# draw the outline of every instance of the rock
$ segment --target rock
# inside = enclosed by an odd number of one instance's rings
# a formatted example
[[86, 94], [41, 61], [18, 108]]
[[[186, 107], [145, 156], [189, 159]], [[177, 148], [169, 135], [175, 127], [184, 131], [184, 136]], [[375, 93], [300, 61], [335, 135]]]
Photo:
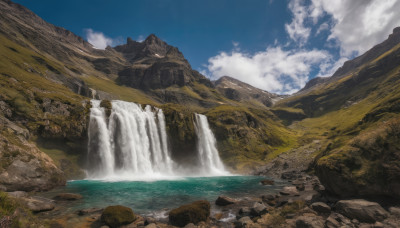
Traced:
[[400, 217], [400, 208], [396, 207], [390, 207], [389, 210], [390, 214]]
[[315, 211], [321, 214], [329, 214], [331, 211], [331, 207], [326, 204], [322, 202], [316, 202], [312, 204], [311, 203], [311, 208]]
[[61, 193], [54, 197], [55, 200], [64, 200], [69, 201], [81, 199], [83, 198], [82, 195], [78, 194], [68, 193]]
[[55, 208], [55, 204], [53, 200], [48, 199], [40, 197], [32, 197], [28, 198], [21, 198], [22, 200], [31, 211], [36, 213], [40, 212], [53, 210]]
[[240, 208], [238, 213], [236, 217], [238, 219], [242, 218], [243, 217], [250, 216], [251, 214], [251, 209], [248, 207], [243, 207], [241, 208]]
[[246, 216], [247, 217], [243, 217], [239, 219], [240, 220], [234, 222], [235, 228], [243, 228], [248, 226], [252, 224], [253, 224], [253, 222], [250, 217]]
[[153, 223], [156, 223], [157, 221], [155, 218], [151, 217], [146, 217], [144, 223], [146, 225]]
[[169, 222], [173, 225], [182, 227], [190, 223], [194, 223], [195, 224], [202, 221], [206, 221], [210, 215], [210, 203], [207, 201], [203, 200], [199, 200], [194, 202], [190, 204], [184, 205], [178, 208], [171, 210], [169, 214]]
[[132, 210], [133, 209], [124, 206], [118, 205], [114, 206], [109, 206], [103, 210], [101, 217], [101, 221], [113, 228], [132, 223], [136, 218], [136, 216]]
[[341, 223], [338, 221], [333, 218], [335, 217], [329, 216], [325, 222], [325, 227], [330, 228], [337, 228], [341, 227]]
[[98, 208], [90, 208], [88, 209], [83, 209], [78, 211], [77, 214], [81, 216], [93, 213], [100, 212], [104, 209]]
[[347, 217], [352, 219], [356, 219], [360, 221], [360, 222], [364, 222], [373, 223], [377, 221], [381, 221], [388, 217], [388, 212], [381, 207], [378, 203], [368, 201], [360, 199], [355, 199], [353, 200], [340, 200], [336, 205], [336, 210]]
[[186, 228], [196, 228], [198, 227], [193, 224], [194, 223], [190, 223], [185, 226], [183, 227]]
[[299, 216], [296, 220], [296, 228], [319, 228], [324, 227], [324, 221], [322, 217], [318, 216]]
[[323, 185], [319, 184], [318, 184], [314, 186], [313, 189], [319, 192], [324, 191], [325, 191], [325, 187]]
[[350, 227], [354, 227], [353, 223], [346, 217], [340, 214], [334, 212], [330, 214], [330, 215], [327, 219], [325, 225], [329, 228], [333, 228]]
[[272, 180], [264, 179], [266, 180], [262, 180], [259, 182], [263, 185], [274, 185], [274, 181]]
[[256, 202], [251, 209], [251, 215], [255, 217], [258, 216], [264, 215], [264, 214], [268, 213], [267, 207], [262, 203]]
[[275, 200], [276, 196], [277, 195], [268, 194], [266, 195], [262, 195], [262, 200], [264, 201], [268, 201]]
[[219, 196], [215, 202], [216, 205], [220, 206], [224, 206], [236, 203], [238, 201], [229, 197], [223, 196]]
[[299, 193], [295, 186], [286, 186], [286, 188], [285, 186], [281, 192], [280, 190], [280, 194], [283, 195], [299, 195]]
[[145, 228], [159, 228], [159, 226], [158, 226], [154, 223], [152, 223], [147, 225], [146, 224]]
[[27, 192], [23, 191], [16, 191], [12, 192], [7, 192], [8, 195], [15, 198], [27, 197], [28, 196]]

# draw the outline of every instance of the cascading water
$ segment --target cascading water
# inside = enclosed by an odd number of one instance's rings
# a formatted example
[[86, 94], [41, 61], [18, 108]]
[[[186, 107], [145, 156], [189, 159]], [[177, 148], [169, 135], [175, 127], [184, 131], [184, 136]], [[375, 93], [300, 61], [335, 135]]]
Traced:
[[112, 101], [112, 108], [107, 125], [107, 120], [104, 108], [100, 107], [100, 101], [96, 100], [92, 100], [92, 104], [89, 127], [89, 139], [88, 158], [89, 164], [88, 177], [96, 179], [141, 179], [156, 178], [162, 176], [169, 176], [173, 175], [173, 162], [170, 156], [165, 128], [165, 120], [164, 115], [161, 109], [157, 109], [153, 112], [152, 107], [148, 105], [143, 109], [138, 104], [121, 101]]
[[91, 100], [92, 105], [89, 126], [88, 161], [88, 179], [95, 179], [120, 180], [134, 180], [167, 179], [172, 177], [192, 175], [197, 176], [220, 176], [229, 174], [224, 168], [215, 145], [216, 143], [215, 137], [209, 127], [207, 119], [204, 115], [196, 114], [194, 123], [198, 141], [197, 149], [198, 167], [188, 164], [182, 164], [178, 167], [171, 158], [168, 146], [168, 142], [166, 130], [165, 118], [162, 110], [147, 105], [144, 109], [139, 105], [134, 103], [121, 101], [112, 101], [112, 107], [110, 116], [106, 118], [106, 113], [99, 100]]
[[197, 114], [196, 112], [195, 117], [195, 123], [194, 123], [198, 141], [197, 143], [198, 155], [201, 167], [201, 173], [204, 175], [212, 176], [225, 175], [230, 174], [226, 171], [222, 162], [220, 159], [218, 151], [216, 147], [216, 140], [209, 126], [207, 118], [205, 115]]

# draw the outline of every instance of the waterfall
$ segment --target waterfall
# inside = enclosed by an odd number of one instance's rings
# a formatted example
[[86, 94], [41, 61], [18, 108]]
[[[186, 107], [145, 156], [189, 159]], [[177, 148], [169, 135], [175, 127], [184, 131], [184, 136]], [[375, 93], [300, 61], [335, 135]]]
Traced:
[[195, 114], [194, 124], [197, 136], [197, 152], [193, 156], [197, 157], [198, 165], [192, 164], [177, 164], [172, 160], [168, 145], [168, 140], [166, 129], [165, 117], [162, 109], [154, 108], [148, 105], [144, 108], [140, 105], [129, 102], [115, 100], [111, 102], [112, 106], [110, 116], [106, 117], [106, 110], [100, 105], [102, 101], [96, 100], [92, 100], [88, 133], [88, 140], [87, 173], [89, 179], [118, 180], [142, 180], [167, 179], [179, 176], [213, 176], [230, 175], [225, 170], [218, 153], [215, 137], [209, 127], [207, 119], [205, 115]]
[[198, 140], [197, 144], [198, 156], [201, 167], [200, 168], [203, 175], [215, 176], [218, 175], [227, 175], [229, 174], [225, 169], [223, 164], [219, 156], [218, 151], [216, 147], [216, 140], [209, 126], [207, 118], [205, 115], [197, 114], [196, 112], [195, 117], [195, 121], [194, 125]]
[[174, 165], [169, 153], [164, 114], [161, 109], [153, 108], [148, 105], [143, 109], [140, 105], [134, 103], [121, 101], [112, 101], [112, 109], [109, 118], [106, 117], [104, 108], [100, 107], [100, 101], [96, 100], [91, 101], [92, 106], [90, 116], [89, 129], [88, 158], [88, 177], [94, 179], [142, 179], [155, 178], [163, 176], [172, 176]]

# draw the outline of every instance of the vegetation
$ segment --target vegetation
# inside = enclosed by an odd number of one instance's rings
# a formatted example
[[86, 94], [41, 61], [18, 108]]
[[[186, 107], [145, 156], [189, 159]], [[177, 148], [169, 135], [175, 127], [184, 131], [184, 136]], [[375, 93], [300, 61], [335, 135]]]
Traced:
[[132, 209], [124, 206], [118, 205], [114, 206], [109, 206], [105, 208], [101, 216], [101, 221], [113, 228], [118, 227], [132, 223], [136, 219], [136, 215], [133, 213]]
[[210, 203], [207, 201], [203, 200], [199, 200], [194, 202], [190, 204], [184, 205], [178, 208], [174, 209], [169, 212], [169, 220], [172, 225], [182, 227], [190, 223], [192, 223], [196, 224], [199, 222], [203, 221], [207, 221], [207, 220], [210, 215]]

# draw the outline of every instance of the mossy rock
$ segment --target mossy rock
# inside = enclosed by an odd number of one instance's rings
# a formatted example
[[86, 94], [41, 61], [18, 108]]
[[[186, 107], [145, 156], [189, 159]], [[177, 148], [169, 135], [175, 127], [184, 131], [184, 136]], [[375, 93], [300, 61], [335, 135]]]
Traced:
[[136, 218], [136, 216], [132, 210], [133, 209], [124, 206], [118, 205], [114, 206], [109, 206], [105, 208], [101, 216], [101, 221], [111, 227], [118, 227], [132, 223]]
[[100, 107], [103, 107], [105, 109], [106, 115], [108, 118], [111, 114], [112, 107], [112, 103], [108, 100], [102, 100], [100, 104]]
[[200, 200], [194, 202], [190, 204], [184, 205], [178, 208], [171, 210], [169, 214], [169, 221], [172, 225], [182, 227], [190, 223], [196, 224], [197, 223], [202, 221], [206, 221], [209, 218], [210, 214], [210, 204], [208, 201], [204, 200]]

